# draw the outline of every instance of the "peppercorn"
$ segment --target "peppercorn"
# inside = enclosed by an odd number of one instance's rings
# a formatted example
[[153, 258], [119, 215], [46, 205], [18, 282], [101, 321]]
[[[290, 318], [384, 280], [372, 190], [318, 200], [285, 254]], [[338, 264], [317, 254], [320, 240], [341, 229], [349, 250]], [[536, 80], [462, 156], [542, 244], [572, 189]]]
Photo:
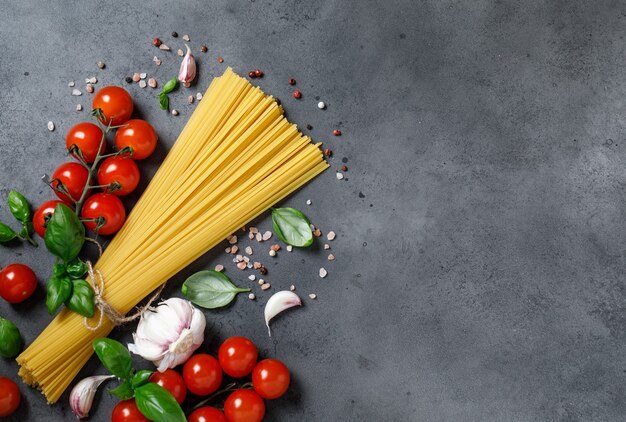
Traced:
[[263, 77], [264, 73], [260, 69], [256, 69], [254, 72], [256, 77]]
[[313, 128], [313, 126], [309, 124], [307, 124], [306, 127], [308, 130], [312, 130]]
[[125, 82], [131, 84], [133, 81], [132, 77], [128, 76], [125, 78]]
[[158, 47], [162, 44], [161, 40], [157, 37], [152, 40], [152, 44], [157, 47]]
[[221, 57], [218, 57], [217, 61], [219, 62], [217, 63], [223, 63], [224, 61], [225, 60]]
[[335, 136], [341, 136], [342, 132], [338, 129], [334, 129], [332, 133]]
[[261, 275], [267, 275], [268, 271], [266, 267], [265, 266], [261, 266], [261, 268], [259, 268], [259, 273], [260, 271]]
[[347, 166], [343, 165], [342, 164], [341, 169], [342, 171], [346, 172], [348, 170]]
[[252, 78], [256, 78], [256, 75], [254, 71], [250, 71], [248, 74], [249, 77]]
[[201, 44], [201, 51], [202, 53], [206, 53], [208, 50], [207, 46], [203, 44], [202, 46]]
[[295, 99], [300, 99], [302, 97], [302, 93], [298, 90], [297, 90], [293, 92], [292, 95]]
[[324, 155], [328, 157], [330, 157], [332, 154], [332, 150], [331, 152], [330, 148], [326, 148], [324, 151]]
[[176, 38], [178, 37], [178, 33], [175, 31], [174, 30], [171, 34], [172, 37]]
[[289, 85], [294, 85], [296, 84], [296, 80], [292, 78], [288, 80]]

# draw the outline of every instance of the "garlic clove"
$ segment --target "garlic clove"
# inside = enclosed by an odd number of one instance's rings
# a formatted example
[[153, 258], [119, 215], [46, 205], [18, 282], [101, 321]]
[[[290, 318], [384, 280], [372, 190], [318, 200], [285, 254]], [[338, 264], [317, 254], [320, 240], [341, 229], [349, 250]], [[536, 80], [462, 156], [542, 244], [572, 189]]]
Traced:
[[301, 298], [291, 291], [280, 291], [271, 296], [266, 305], [264, 313], [266, 325], [268, 329], [269, 336], [271, 337], [271, 331], [268, 323], [276, 316], [282, 312], [292, 307], [302, 305]]
[[86, 418], [87, 417], [92, 406], [95, 394], [99, 386], [105, 381], [116, 377], [113, 375], [103, 375], [101, 376], [96, 376], [88, 377], [82, 380], [75, 385], [70, 394], [69, 400], [71, 409], [78, 419]]
[[185, 87], [190, 87], [191, 83], [195, 78], [196, 74], [196, 66], [195, 59], [188, 45], [185, 44], [187, 51], [181, 63], [178, 79]]

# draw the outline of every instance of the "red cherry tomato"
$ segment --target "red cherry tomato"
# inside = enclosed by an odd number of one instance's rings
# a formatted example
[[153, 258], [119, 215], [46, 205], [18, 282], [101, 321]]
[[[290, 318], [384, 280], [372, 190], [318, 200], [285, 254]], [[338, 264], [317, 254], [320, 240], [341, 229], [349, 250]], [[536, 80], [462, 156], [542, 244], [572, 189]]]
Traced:
[[35, 212], [33, 218], [33, 222], [34, 228], [38, 235], [43, 238], [45, 234], [47, 221], [52, 215], [56, 207], [59, 203], [63, 203], [63, 201], [57, 200], [52, 200], [42, 203], [39, 208]]
[[230, 395], [226, 400], [224, 406], [224, 412], [229, 422], [259, 422], [262, 420], [265, 413], [265, 404], [262, 398], [255, 392], [249, 389], [240, 389], [230, 394]]
[[216, 391], [220, 387], [223, 376], [222, 370], [217, 359], [210, 355], [206, 354], [198, 354], [191, 357], [185, 364], [183, 368], [183, 377], [188, 389], [194, 394], [201, 396], [208, 395]]
[[31, 296], [37, 287], [37, 279], [35, 274], [32, 269], [25, 265], [16, 263], [6, 266], [0, 273], [0, 296], [10, 303], [19, 303], [25, 300]]
[[188, 422], [228, 422], [223, 412], [216, 408], [209, 406], [205, 406], [207, 407], [202, 407], [193, 412], [188, 418]]
[[[93, 163], [95, 159], [101, 144], [103, 133], [99, 126], [89, 122], [82, 122], [72, 127], [68, 132], [66, 136], [66, 146], [69, 152], [75, 147], [80, 150], [84, 159], [88, 164]], [[106, 147], [106, 142], [103, 142], [100, 150], [100, 154], [104, 154]], [[75, 158], [79, 159], [78, 154], [72, 154]]]
[[140, 172], [136, 163], [131, 158], [116, 156], [107, 158], [103, 161], [98, 171], [98, 181], [99, 185], [109, 185], [116, 182], [120, 185], [120, 189], [110, 192], [117, 196], [124, 196], [130, 194], [137, 186], [140, 180]]
[[111, 422], [150, 422], [139, 410], [134, 399], [130, 399], [128, 400], [120, 401], [114, 408], [112, 413]]
[[156, 147], [158, 137], [153, 127], [148, 122], [138, 119], [128, 120], [125, 126], [118, 129], [116, 134], [115, 141], [116, 147], [119, 151], [125, 147], [130, 147], [133, 152], [131, 157], [135, 160], [141, 160], [146, 158], [152, 154]]
[[102, 122], [106, 125], [118, 126], [129, 120], [133, 110], [133, 103], [130, 94], [122, 88], [117, 86], [107, 86], [97, 91], [93, 99], [92, 104], [92, 109], [100, 108], [103, 112], [105, 118]]
[[262, 397], [266, 399], [275, 399], [281, 396], [287, 391], [290, 381], [290, 376], [288, 368], [281, 362], [276, 359], [265, 359], [258, 363], [255, 367], [252, 373], [252, 381], [254, 390]]
[[0, 417], [8, 416], [12, 414], [16, 411], [19, 406], [21, 399], [21, 395], [19, 390], [17, 384], [10, 379], [4, 377], [0, 377]]
[[68, 204], [73, 205], [75, 201], [79, 200], [88, 181], [89, 172], [83, 165], [73, 162], [69, 162], [60, 165], [54, 172], [52, 175], [52, 186], [57, 188], [60, 182], [72, 198], [67, 195], [56, 190], [55, 193], [60, 199]]
[[182, 376], [177, 372], [168, 368], [165, 372], [156, 372], [150, 377], [150, 381], [159, 385], [167, 390], [176, 400], [180, 405], [184, 402], [187, 392], [186, 386]]
[[[97, 232], [102, 235], [109, 235], [117, 232], [122, 226], [126, 217], [124, 205], [118, 197], [111, 194], [103, 193], [97, 193], [88, 198], [83, 205], [80, 216], [84, 219], [102, 219], [102, 223]], [[95, 221], [84, 222], [86, 226], [93, 231], [96, 231], [98, 223]]]
[[241, 336], [236, 336], [228, 339], [220, 346], [218, 354], [218, 360], [224, 372], [232, 377], [238, 378], [246, 376], [252, 371], [257, 361], [258, 355], [257, 349], [253, 342], [246, 338]]

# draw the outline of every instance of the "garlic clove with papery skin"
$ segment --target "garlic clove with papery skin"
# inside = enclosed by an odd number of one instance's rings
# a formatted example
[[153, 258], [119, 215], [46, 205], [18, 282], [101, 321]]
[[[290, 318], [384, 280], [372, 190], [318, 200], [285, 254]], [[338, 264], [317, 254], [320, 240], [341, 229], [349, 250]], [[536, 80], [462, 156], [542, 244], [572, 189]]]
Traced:
[[177, 298], [170, 298], [154, 308], [143, 313], [133, 336], [134, 344], [128, 344], [128, 349], [133, 353], [140, 355], [145, 359], [153, 362], [161, 372], [185, 362], [204, 340], [204, 332], [206, 325], [204, 314], [192, 305], [189, 301]]
[[75, 385], [70, 394], [69, 400], [71, 409], [78, 419], [86, 418], [92, 406], [95, 394], [99, 386], [105, 381], [116, 377], [113, 375], [104, 375], [100, 376], [96, 376], [88, 377], [82, 380]]
[[189, 87], [196, 76], [196, 66], [195, 59], [188, 45], [185, 44], [187, 51], [181, 63], [179, 72], [178, 79], [185, 87]]
[[271, 296], [265, 306], [264, 315], [269, 336], [271, 337], [271, 331], [268, 323], [278, 314], [294, 306], [301, 306], [302, 304], [300, 297], [291, 291], [279, 291]]

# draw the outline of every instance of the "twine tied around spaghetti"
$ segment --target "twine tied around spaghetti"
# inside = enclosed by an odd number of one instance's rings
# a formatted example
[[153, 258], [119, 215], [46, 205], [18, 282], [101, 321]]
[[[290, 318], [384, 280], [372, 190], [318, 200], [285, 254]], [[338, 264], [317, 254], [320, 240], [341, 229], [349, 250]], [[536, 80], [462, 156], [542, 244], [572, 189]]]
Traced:
[[[87, 317], [84, 317], [84, 324], [86, 328], [92, 331], [98, 330], [101, 327], [105, 314], [115, 327], [138, 319], [144, 312], [148, 310], [163, 291], [165, 284], [161, 285], [150, 298], [146, 304], [140, 308], [134, 313], [130, 315], [125, 315], [121, 313], [104, 299], [104, 293], [105, 287], [104, 278], [102, 274], [99, 270], [95, 269], [90, 261], [86, 261], [88, 269], [88, 277], [94, 291], [94, 303], [100, 312], [98, 322], [96, 326], [90, 325]], [[89, 241], [97, 245], [100, 255], [102, 255], [102, 247], [95, 239], [85, 238]]]

